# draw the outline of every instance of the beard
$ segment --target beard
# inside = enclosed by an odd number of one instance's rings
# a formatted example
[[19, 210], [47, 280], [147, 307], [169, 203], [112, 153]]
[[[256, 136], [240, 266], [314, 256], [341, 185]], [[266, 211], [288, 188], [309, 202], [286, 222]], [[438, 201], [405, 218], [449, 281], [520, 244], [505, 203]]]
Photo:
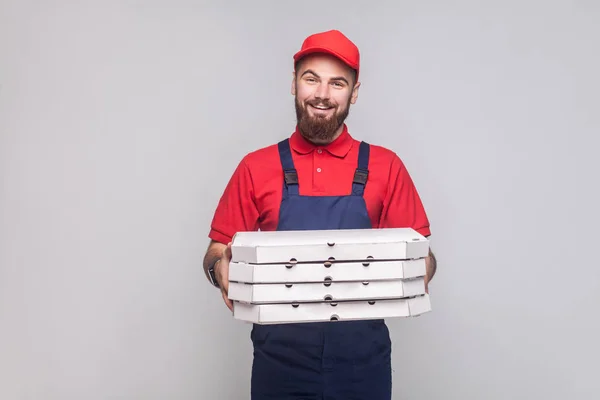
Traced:
[[317, 100], [307, 101], [302, 105], [295, 96], [295, 105], [298, 129], [303, 136], [310, 141], [317, 142], [323, 142], [327, 143], [331, 141], [348, 116], [350, 105], [350, 98], [345, 107], [340, 111], [336, 110], [332, 116], [323, 116], [321, 115], [311, 116], [308, 111], [309, 106], [316, 106], [333, 107], [333, 105], [326, 100], [322, 101]]

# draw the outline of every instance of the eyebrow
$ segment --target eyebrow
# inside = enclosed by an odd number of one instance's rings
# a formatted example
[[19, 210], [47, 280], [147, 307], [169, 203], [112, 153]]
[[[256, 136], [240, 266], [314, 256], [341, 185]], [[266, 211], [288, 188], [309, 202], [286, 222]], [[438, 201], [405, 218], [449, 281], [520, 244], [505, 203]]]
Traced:
[[[307, 69], [307, 70], [303, 72], [301, 76], [303, 76], [306, 74], [311, 74], [318, 78], [320, 78], [320, 76], [312, 70], [311, 69]], [[330, 79], [333, 81], [343, 81], [347, 84], [349, 85], [349, 83], [347, 79], [341, 76], [337, 77], [334, 77]]]

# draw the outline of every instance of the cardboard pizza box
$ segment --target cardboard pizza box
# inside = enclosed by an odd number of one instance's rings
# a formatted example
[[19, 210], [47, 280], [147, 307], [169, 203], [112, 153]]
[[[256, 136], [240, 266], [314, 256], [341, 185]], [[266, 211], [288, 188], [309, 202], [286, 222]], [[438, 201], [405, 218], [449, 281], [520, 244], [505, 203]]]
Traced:
[[387, 228], [385, 229], [353, 229], [331, 230], [277, 231], [263, 231], [241, 232], [234, 235], [232, 242], [232, 262], [241, 262], [253, 264], [288, 263], [310, 263], [330, 261], [394, 260], [404, 260], [424, 258], [429, 254], [429, 240], [411, 228]]
[[263, 325], [272, 324], [326, 322], [339, 323], [339, 321], [363, 320], [405, 317], [415, 317], [432, 310], [429, 295], [425, 294], [411, 298], [367, 301], [329, 302], [280, 304], [251, 304], [239, 302], [234, 302], [234, 318], [240, 320]]
[[254, 284], [231, 282], [229, 286], [228, 295], [229, 299], [253, 304], [332, 301], [367, 300], [377, 300], [410, 297], [425, 294], [424, 277], [405, 280], [338, 282], [327, 281], [322, 283]]
[[335, 282], [350, 281], [370, 281], [400, 279], [407, 279], [425, 276], [426, 272], [425, 258], [413, 260], [378, 261], [352, 262], [331, 262], [296, 264], [253, 264], [241, 262], [234, 262], [229, 264], [229, 281], [234, 282], [257, 283], [302, 283], [331, 281]]

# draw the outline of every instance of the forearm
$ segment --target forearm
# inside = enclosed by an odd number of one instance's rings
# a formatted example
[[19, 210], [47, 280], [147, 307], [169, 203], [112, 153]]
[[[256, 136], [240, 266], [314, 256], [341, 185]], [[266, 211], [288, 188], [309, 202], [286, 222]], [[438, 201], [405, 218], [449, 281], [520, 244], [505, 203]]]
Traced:
[[210, 281], [208, 270], [216, 261], [222, 257], [223, 253], [227, 246], [225, 244], [211, 240], [203, 260], [203, 266], [206, 278]]
[[431, 249], [429, 249], [429, 254], [426, 258], [425, 260], [426, 264], [426, 272], [428, 280], [429, 281], [432, 279], [436, 272], [437, 268], [437, 261], [435, 256]]

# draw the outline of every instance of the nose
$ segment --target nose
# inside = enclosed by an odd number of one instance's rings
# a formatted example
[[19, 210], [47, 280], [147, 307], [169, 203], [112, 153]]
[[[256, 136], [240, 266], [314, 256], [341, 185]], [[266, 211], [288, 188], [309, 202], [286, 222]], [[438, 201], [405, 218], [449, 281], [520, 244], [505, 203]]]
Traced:
[[318, 86], [315, 92], [315, 98], [320, 99], [324, 99], [326, 100], [330, 98], [330, 88], [328, 83], [326, 82], [321, 82]]

